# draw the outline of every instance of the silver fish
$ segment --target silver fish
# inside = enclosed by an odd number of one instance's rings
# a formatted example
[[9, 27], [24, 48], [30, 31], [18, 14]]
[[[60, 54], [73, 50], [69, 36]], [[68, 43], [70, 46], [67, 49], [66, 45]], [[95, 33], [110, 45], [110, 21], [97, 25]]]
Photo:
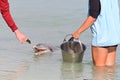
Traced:
[[49, 45], [49, 44], [40, 43], [38, 44], [33, 46], [33, 49], [35, 53], [35, 55], [38, 55], [46, 53], [51, 53], [59, 49], [61, 47]]

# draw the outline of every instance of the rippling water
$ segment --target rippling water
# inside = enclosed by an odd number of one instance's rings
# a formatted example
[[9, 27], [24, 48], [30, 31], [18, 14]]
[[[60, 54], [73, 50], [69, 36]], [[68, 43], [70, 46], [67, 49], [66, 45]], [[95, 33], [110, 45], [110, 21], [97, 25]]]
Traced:
[[74, 31], [80, 26], [86, 17], [87, 13], [87, 0], [35, 0], [13, 0], [15, 1], [9, 0], [11, 5], [11, 12], [17, 24], [23, 33], [25, 34], [31, 39], [32, 43], [31, 45], [27, 44], [19, 44], [14, 35], [7, 26], [1, 16], [0, 23], [0, 41], [1, 39], [0, 44], [1, 44], [0, 49], [0, 80], [119, 80], [120, 68], [119, 69], [120, 65], [119, 63], [120, 59], [120, 50], [118, 46], [118, 51], [116, 62], [116, 67], [98, 68], [92, 66], [91, 54], [90, 45], [91, 41], [91, 37], [90, 30], [88, 30], [81, 35], [80, 39], [87, 47], [87, 49], [84, 54], [83, 61], [82, 63], [73, 64], [69, 63], [65, 63], [62, 61], [61, 50], [56, 51], [51, 54], [47, 54], [39, 56], [34, 56], [34, 53], [32, 49], [32, 46], [38, 43], [49, 43], [53, 45], [60, 45], [62, 42], [66, 34], [72, 33]]

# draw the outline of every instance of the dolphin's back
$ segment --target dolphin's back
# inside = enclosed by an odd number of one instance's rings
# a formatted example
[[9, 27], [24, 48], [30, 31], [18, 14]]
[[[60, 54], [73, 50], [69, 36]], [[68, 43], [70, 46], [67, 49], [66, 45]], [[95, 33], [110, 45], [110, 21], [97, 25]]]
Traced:
[[50, 51], [54, 52], [55, 51], [61, 48], [58, 46], [51, 45], [51, 44], [40, 43], [36, 45], [38, 49], [39, 48], [43, 48], [50, 49]]

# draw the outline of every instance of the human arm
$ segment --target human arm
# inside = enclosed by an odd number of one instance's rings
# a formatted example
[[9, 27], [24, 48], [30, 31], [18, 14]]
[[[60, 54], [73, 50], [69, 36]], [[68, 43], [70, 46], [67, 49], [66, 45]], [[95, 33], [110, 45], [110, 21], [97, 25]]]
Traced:
[[27, 38], [18, 28], [13, 19], [10, 13], [9, 5], [8, 0], [0, 0], [0, 9], [2, 16], [3, 17], [7, 24], [15, 34], [17, 39], [21, 42], [21, 43], [26, 42]]
[[9, 27], [10, 27], [13, 32], [18, 29], [18, 28], [15, 23], [10, 13], [9, 5], [8, 0], [2, 0], [0, 1], [0, 5], [1, 13], [3, 18], [6, 22]]
[[91, 16], [89, 16], [84, 22], [77, 30], [78, 31], [76, 31], [71, 35], [76, 39], [77, 39], [81, 33], [87, 29], [95, 22], [96, 18], [94, 18]]
[[89, 0], [89, 7], [90, 5], [89, 10], [89, 15], [82, 25], [76, 30], [78, 31], [76, 31], [72, 34], [74, 38], [76, 38], [77, 39], [81, 33], [87, 29], [95, 22], [97, 18], [100, 13], [101, 8], [100, 1], [101, 0]]

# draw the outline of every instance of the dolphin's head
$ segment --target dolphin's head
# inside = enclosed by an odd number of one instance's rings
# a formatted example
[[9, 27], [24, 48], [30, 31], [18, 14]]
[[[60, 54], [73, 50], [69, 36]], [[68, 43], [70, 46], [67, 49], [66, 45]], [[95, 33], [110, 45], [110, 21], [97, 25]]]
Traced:
[[51, 50], [47, 45], [42, 44], [38, 44], [33, 46], [33, 50], [34, 50], [36, 55], [45, 54], [43, 53], [48, 53], [52, 52], [52, 48]]

